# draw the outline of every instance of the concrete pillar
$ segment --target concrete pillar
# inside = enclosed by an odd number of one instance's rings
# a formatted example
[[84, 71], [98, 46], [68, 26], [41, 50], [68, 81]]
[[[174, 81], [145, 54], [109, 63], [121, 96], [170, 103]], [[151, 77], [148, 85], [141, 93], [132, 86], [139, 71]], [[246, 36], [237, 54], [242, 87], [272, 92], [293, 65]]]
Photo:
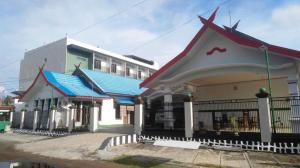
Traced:
[[184, 106], [185, 120], [185, 137], [189, 137], [189, 138], [193, 137], [194, 130], [193, 129], [193, 103], [190, 101], [186, 102], [184, 102]]
[[261, 138], [261, 142], [271, 142], [272, 136], [271, 120], [270, 109], [269, 98], [267, 97], [263, 98], [258, 98], [259, 114], [260, 126]]
[[49, 130], [50, 132], [54, 130], [52, 129], [55, 129], [56, 126], [54, 125], [56, 125], [55, 120], [56, 109], [51, 109], [50, 112], [49, 116], [50, 114], [49, 118], [50, 116], [49, 121], [49, 125], [50, 123]]
[[65, 121], [65, 126], [68, 127], [69, 125], [69, 117], [71, 109], [69, 107], [66, 112]]
[[98, 120], [99, 106], [98, 106], [95, 104], [93, 104], [90, 108], [90, 124], [89, 128], [90, 132], [96, 132], [96, 131], [98, 128]]
[[33, 130], [34, 132], [37, 128], [38, 116], [38, 110], [36, 109], [34, 110], [33, 119]]
[[83, 114], [83, 106], [82, 101], [81, 101], [79, 109], [80, 110], [80, 114], [79, 118], [80, 116], [79, 121], [82, 126]]
[[139, 100], [138, 98], [135, 105], [134, 118], [134, 130], [135, 134], [141, 135], [143, 127], [143, 121], [144, 115], [143, 102], [140, 97]]
[[13, 120], [13, 116], [14, 112], [12, 110], [10, 113], [10, 119], [9, 117], [10, 125], [12, 125]]
[[24, 127], [25, 111], [26, 110], [22, 110], [20, 113], [20, 129], [23, 129]]
[[172, 97], [172, 95], [170, 94], [166, 94], [168, 95], [164, 95], [164, 129], [174, 129], [174, 120], [175, 122], [173, 115]]
[[74, 127], [75, 121], [74, 117], [75, 109], [76, 107], [74, 106], [70, 106], [68, 112], [69, 110], [69, 120], [68, 125], [69, 123], [68, 128], [68, 132], [72, 132], [72, 131]]

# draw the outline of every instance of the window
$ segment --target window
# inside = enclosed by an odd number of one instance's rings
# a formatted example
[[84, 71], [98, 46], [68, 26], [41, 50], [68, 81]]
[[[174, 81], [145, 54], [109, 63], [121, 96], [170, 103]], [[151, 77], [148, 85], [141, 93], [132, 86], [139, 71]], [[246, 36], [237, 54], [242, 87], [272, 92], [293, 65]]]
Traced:
[[97, 69], [101, 69], [101, 60], [99, 60], [95, 59], [94, 64], [94, 68]]
[[115, 64], [111, 64], [111, 71], [112, 73], [116, 73], [117, 71], [117, 65]]
[[126, 76], [130, 76], [130, 68], [126, 67]]
[[116, 103], [115, 103], [116, 117], [116, 119], [121, 119], [120, 105]]
[[98, 117], [98, 121], [101, 121], [101, 107], [99, 108]]
[[142, 77], [142, 72], [140, 71], [138, 71], [138, 78], [141, 79]]
[[38, 108], [38, 104], [39, 100], [35, 100], [35, 102], [34, 107], [37, 108]]

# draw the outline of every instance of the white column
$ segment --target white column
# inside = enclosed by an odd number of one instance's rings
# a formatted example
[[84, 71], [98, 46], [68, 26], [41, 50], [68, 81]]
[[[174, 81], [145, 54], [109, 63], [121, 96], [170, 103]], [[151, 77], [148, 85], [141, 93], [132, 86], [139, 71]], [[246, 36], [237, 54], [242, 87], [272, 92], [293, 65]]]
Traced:
[[98, 119], [99, 107], [95, 104], [91, 106], [90, 109], [90, 124], [89, 128], [90, 132], [96, 132], [96, 131], [98, 128]]
[[272, 133], [271, 122], [270, 109], [269, 98], [267, 97], [265, 98], [258, 98], [259, 114], [260, 126], [261, 138], [261, 142], [271, 142]]
[[22, 110], [20, 113], [20, 129], [23, 129], [24, 125], [25, 114], [25, 110]]
[[194, 134], [193, 127], [193, 103], [191, 102], [184, 102], [184, 106], [185, 120], [185, 136], [191, 138], [189, 137], [193, 137], [193, 132]]
[[137, 104], [135, 104], [134, 119], [134, 130], [135, 134], [141, 135], [142, 130], [143, 126], [143, 106], [142, 102], [137, 102]]
[[68, 125], [69, 123], [68, 128], [68, 132], [72, 132], [74, 126], [75, 120], [74, 119], [75, 107], [71, 106], [70, 108], [69, 106], [69, 120]]
[[166, 94], [168, 95], [164, 95], [164, 129], [174, 129], [174, 121], [175, 121], [173, 117], [173, 112], [172, 99], [172, 95], [170, 94]]
[[37, 128], [38, 116], [38, 110], [36, 109], [34, 110], [33, 119], [33, 130], [34, 132]]
[[80, 110], [80, 123], [82, 126], [83, 113], [83, 106], [82, 101], [79, 108]]
[[68, 107], [66, 112], [65, 119], [65, 126], [68, 127], [69, 125], [69, 117], [71, 109]]
[[9, 117], [10, 125], [12, 125], [13, 120], [13, 116], [14, 114], [13, 113], [15, 112], [11, 111], [10, 114], [10, 119]]
[[54, 129], [56, 124], [55, 121], [55, 116], [56, 110], [55, 109], [51, 109], [50, 113], [50, 117], [49, 120], [50, 124], [49, 128], [50, 132], [54, 130], [52, 129]]

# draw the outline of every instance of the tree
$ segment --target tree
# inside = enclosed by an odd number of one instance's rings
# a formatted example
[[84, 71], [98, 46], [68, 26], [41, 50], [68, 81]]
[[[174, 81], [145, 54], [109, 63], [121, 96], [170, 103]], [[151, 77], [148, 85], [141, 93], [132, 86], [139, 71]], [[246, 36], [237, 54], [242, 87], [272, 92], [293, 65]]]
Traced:
[[8, 106], [9, 106], [13, 105], [13, 101], [11, 96], [6, 96], [3, 102], [3, 105]]

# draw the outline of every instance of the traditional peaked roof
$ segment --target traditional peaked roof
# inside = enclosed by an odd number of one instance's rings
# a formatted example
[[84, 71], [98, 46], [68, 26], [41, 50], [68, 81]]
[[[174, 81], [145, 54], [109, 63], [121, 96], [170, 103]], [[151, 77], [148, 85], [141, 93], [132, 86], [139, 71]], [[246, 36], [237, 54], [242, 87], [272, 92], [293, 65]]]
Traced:
[[139, 86], [142, 81], [141, 80], [133, 79], [129, 78], [102, 72], [98, 71], [94, 71], [86, 69], [83, 69], [79, 68], [80, 71], [88, 78], [99, 88], [105, 93], [107, 94], [111, 94], [129, 96], [134, 96], [139, 95], [145, 90], [144, 88], [140, 88]]
[[228, 29], [232, 29], [230, 31], [226, 28], [224, 29], [213, 23], [213, 21], [219, 8], [219, 6], [212, 14], [208, 19], [202, 18], [204, 17], [199, 16], [200, 19], [203, 24], [202, 28], [201, 28], [192, 40], [182, 52], [167, 63], [157, 71], [151, 76], [144, 80], [140, 85], [140, 87], [144, 87], [148, 83], [159, 76], [162, 73], [168, 69], [173, 65], [186, 56], [191, 50], [207, 29], [209, 28], [218, 33], [222, 35], [232, 41], [240, 45], [241, 45], [253, 48], [259, 48], [263, 46], [263, 45], [268, 48], [269, 52], [279, 54], [284, 56], [296, 58], [300, 59], [300, 51], [295, 50], [277, 46], [270, 44], [264, 42], [248, 35], [231, 28]]
[[52, 87], [57, 91], [63, 95], [67, 97], [73, 98], [84, 99], [102, 99], [109, 98], [111, 97], [101, 94], [97, 93], [87, 86], [85, 82], [81, 80], [78, 76], [68, 75], [40, 69], [39, 73], [36, 78], [32, 84], [25, 92], [22, 96], [21, 99], [29, 92], [36, 83], [37, 80], [41, 75], [46, 82], [46, 83]]

